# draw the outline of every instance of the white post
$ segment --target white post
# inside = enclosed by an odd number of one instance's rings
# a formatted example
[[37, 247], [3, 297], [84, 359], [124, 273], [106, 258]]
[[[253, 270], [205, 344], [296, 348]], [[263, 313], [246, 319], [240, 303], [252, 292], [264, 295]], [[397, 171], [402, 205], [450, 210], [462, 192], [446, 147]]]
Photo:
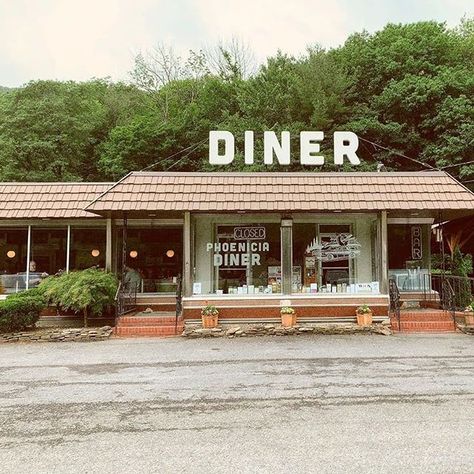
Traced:
[[71, 233], [71, 225], [68, 225], [67, 228], [67, 236], [66, 255], [66, 273], [69, 273], [70, 267], [70, 253]]
[[27, 239], [27, 250], [26, 271], [26, 281], [25, 286], [27, 291], [29, 288], [29, 283], [30, 269], [31, 249], [31, 225], [28, 226]]
[[382, 210], [380, 217], [381, 233], [380, 231], [381, 243], [381, 290], [384, 294], [388, 292], [388, 237], [387, 216], [387, 212]]
[[292, 292], [292, 230], [293, 222], [291, 218], [282, 218], [280, 226], [281, 240], [281, 277], [282, 275], [281, 292], [285, 295], [290, 295]]
[[183, 286], [183, 292], [184, 296], [192, 296], [192, 285], [191, 262], [191, 219], [190, 212], [186, 211], [184, 214], [183, 237], [183, 261], [184, 265]]
[[113, 255], [112, 246], [112, 220], [111, 218], [107, 218], [106, 225], [106, 261], [105, 263], [106, 271], [111, 272], [112, 270], [112, 253]]

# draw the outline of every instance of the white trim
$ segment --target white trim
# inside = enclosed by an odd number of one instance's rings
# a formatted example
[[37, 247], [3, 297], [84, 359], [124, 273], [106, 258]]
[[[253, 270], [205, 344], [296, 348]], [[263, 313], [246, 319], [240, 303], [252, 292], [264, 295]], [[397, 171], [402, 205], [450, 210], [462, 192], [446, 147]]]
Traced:
[[387, 219], [387, 223], [390, 224], [433, 224], [435, 220], [434, 218], [414, 217], [393, 217]]
[[26, 278], [25, 287], [27, 291], [29, 288], [29, 276], [30, 272], [31, 248], [31, 226], [28, 226], [27, 237], [27, 249], [26, 270]]
[[[148, 227], [171, 226], [180, 226], [184, 225], [184, 219], [158, 219], [160, 218], [154, 219], [155, 218], [149, 219], [127, 219], [127, 228], [134, 227]], [[121, 219], [114, 219], [115, 226], [123, 226], [123, 220]]]
[[69, 273], [70, 265], [70, 254], [71, 234], [71, 225], [68, 225], [67, 228], [67, 233], [66, 252], [66, 273]]
[[298, 300], [299, 299], [303, 300], [308, 299], [319, 299], [330, 298], [339, 299], [362, 298], [367, 299], [388, 298], [389, 294], [353, 293], [309, 293], [307, 294], [293, 294], [289, 295], [277, 294], [246, 294], [238, 295], [238, 298], [234, 295], [217, 295], [211, 294], [195, 295], [182, 298], [183, 302], [188, 301], [210, 300], [215, 301], [215, 300], [238, 301], [253, 299], [263, 300], [292, 299]]
[[106, 219], [63, 219], [65, 220], [57, 219], [27, 219], [23, 220], [19, 219], [2, 219], [0, 222], [0, 227], [25, 227], [29, 225], [39, 228], [59, 227], [63, 228], [68, 225], [75, 227], [105, 227], [106, 223]]

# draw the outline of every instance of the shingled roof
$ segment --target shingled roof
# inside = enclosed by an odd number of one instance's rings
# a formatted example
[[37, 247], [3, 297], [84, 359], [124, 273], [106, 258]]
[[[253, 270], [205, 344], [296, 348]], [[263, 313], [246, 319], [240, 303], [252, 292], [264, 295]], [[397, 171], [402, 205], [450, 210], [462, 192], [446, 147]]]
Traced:
[[111, 187], [113, 183], [0, 183], [0, 219], [19, 219], [90, 218], [98, 217], [91, 213], [84, 211], [84, 207], [106, 190]]
[[160, 212], [168, 211], [225, 212], [248, 211], [258, 212], [267, 211], [283, 212], [306, 211], [320, 212], [331, 211], [346, 211], [350, 212], [383, 210], [392, 211], [420, 210], [425, 211], [451, 210], [466, 214], [474, 213], [474, 194], [447, 173], [430, 171], [426, 172], [308, 173], [186, 173], [132, 172], [85, 208], [100, 214], [113, 211]]

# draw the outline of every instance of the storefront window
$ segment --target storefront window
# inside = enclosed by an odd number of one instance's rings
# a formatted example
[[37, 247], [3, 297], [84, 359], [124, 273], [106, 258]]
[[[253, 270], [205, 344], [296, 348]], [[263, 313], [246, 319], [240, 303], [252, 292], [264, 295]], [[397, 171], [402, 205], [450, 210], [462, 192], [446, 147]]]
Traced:
[[106, 236], [105, 228], [77, 228], [71, 227], [70, 262], [69, 266], [71, 270], [81, 270], [96, 266], [100, 268], [105, 268]]
[[36, 286], [46, 277], [66, 270], [67, 236], [67, 229], [39, 229], [33, 227], [31, 233], [31, 250], [29, 267], [29, 288]]
[[0, 229], [0, 293], [7, 294], [16, 292], [25, 289], [26, 276], [27, 236], [27, 229]]
[[397, 283], [398, 288], [402, 291], [420, 291], [427, 288], [430, 281], [428, 277], [429, 270], [430, 252], [429, 244], [430, 240], [430, 226], [425, 224], [411, 225], [406, 225], [392, 224], [388, 226], [388, 246], [389, 268], [389, 276], [394, 279]]
[[229, 294], [250, 295], [259, 295], [281, 293], [282, 274], [281, 267], [280, 223], [271, 223], [259, 224], [247, 223], [234, 225], [228, 224], [216, 225], [214, 237], [199, 239], [196, 244], [196, 251], [207, 260], [210, 264], [209, 272], [206, 276], [204, 267], [200, 268], [194, 282], [193, 289], [194, 294], [212, 293], [220, 295]]
[[[130, 284], [136, 285], [138, 292], [147, 293], [176, 293], [178, 277], [182, 272], [182, 228], [128, 228], [127, 230], [127, 247], [125, 280]], [[118, 245], [118, 268], [121, 268], [122, 256], [121, 245]], [[118, 229], [117, 240], [120, 244], [122, 237], [122, 230]]]
[[363, 234], [365, 239], [355, 238], [353, 224], [329, 224], [295, 223], [293, 227], [293, 266], [292, 293], [379, 293], [379, 281], [374, 281], [372, 267], [372, 248], [370, 236], [370, 226], [368, 233]]

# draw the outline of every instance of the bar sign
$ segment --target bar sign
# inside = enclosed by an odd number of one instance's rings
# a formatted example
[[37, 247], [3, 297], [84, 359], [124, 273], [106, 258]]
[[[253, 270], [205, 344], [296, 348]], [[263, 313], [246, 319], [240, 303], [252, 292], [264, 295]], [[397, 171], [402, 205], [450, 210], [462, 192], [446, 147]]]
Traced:
[[412, 260], [421, 260], [423, 256], [422, 247], [422, 230], [420, 226], [412, 226], [411, 228]]

